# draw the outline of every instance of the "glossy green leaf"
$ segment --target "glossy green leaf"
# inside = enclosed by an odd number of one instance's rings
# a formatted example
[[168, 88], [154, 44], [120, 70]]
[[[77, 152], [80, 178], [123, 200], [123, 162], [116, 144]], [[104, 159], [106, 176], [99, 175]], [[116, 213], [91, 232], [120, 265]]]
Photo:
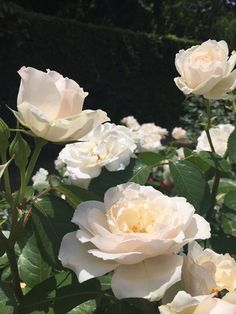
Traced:
[[230, 172], [231, 171], [231, 167], [230, 165], [225, 159], [218, 155], [212, 152], [203, 151], [198, 154], [200, 158], [204, 161], [210, 166], [215, 169], [216, 169], [221, 172], [226, 173]]
[[137, 162], [135, 166], [133, 171], [133, 175], [129, 180], [129, 181], [142, 185], [146, 184], [147, 181], [151, 171], [151, 167]]
[[95, 313], [96, 307], [96, 301], [94, 300], [90, 300], [85, 302], [73, 309], [69, 312], [67, 313], [70, 314], [90, 314]]
[[66, 201], [58, 197], [54, 196], [48, 196], [34, 202], [32, 212], [32, 216], [33, 226], [39, 248], [42, 255], [49, 264], [55, 267], [60, 269], [61, 265], [58, 259], [58, 254], [61, 241], [64, 235], [68, 233], [77, 229], [75, 225], [71, 223], [72, 215], [73, 217], [74, 210]]
[[224, 232], [226, 234], [236, 237], [236, 192], [234, 191], [229, 191], [231, 192], [227, 193], [224, 199], [224, 204], [221, 210], [221, 225]]
[[193, 205], [197, 212], [201, 214], [205, 214], [208, 209], [210, 205], [210, 191], [209, 186], [204, 177], [197, 167], [190, 161], [185, 160], [183, 161], [178, 161], [174, 163], [170, 162], [170, 171], [174, 181], [174, 183], [178, 196], [182, 196], [186, 198], [188, 202], [189, 202]]
[[228, 140], [228, 152], [229, 158], [232, 163], [236, 163], [236, 131], [234, 131], [230, 136]]
[[111, 172], [103, 168], [102, 172], [99, 177], [93, 179], [88, 189], [101, 196], [111, 187], [130, 181], [135, 182], [141, 184], [145, 184], [148, 178], [149, 174], [151, 170], [151, 167], [140, 163], [137, 159], [132, 159], [129, 164], [124, 170], [113, 172]]
[[66, 200], [75, 208], [79, 205], [78, 204], [84, 201], [91, 200], [101, 200], [101, 197], [100, 197], [96, 194], [87, 190], [81, 188], [77, 186], [69, 185], [57, 185], [55, 188], [55, 190], [59, 191], [60, 193], [65, 195], [66, 196]]
[[32, 235], [28, 240], [25, 245], [19, 257], [18, 263], [20, 276], [22, 281], [26, 283], [28, 287], [29, 286], [32, 287], [41, 282], [47, 278], [48, 278], [51, 272], [51, 268], [46, 261], [42, 257], [37, 245], [36, 240], [34, 235]]
[[144, 152], [139, 154], [138, 159], [142, 164], [149, 166], [154, 167], [160, 164], [160, 162], [167, 158], [159, 153], [149, 152]]
[[19, 313], [22, 314], [36, 313], [36, 311], [42, 311], [42, 313], [66, 314], [67, 313], [79, 305], [89, 300], [91, 300], [101, 296], [100, 287], [99, 283], [96, 279], [92, 279], [80, 284], [75, 276], [68, 272], [62, 272], [57, 274], [53, 277], [51, 277], [40, 284], [36, 286], [25, 295], [21, 301], [19, 308]]
[[4, 282], [0, 282], [0, 313], [5, 314], [13, 314], [16, 307], [16, 302], [12, 288], [10, 284], [11, 283]]

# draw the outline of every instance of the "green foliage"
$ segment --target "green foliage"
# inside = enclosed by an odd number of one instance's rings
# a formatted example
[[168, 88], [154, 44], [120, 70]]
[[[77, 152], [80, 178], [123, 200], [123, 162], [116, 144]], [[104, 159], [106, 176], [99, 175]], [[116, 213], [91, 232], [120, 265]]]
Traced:
[[[90, 94], [85, 100], [85, 108], [100, 108], [106, 111], [113, 122], [117, 122], [126, 115], [134, 113], [140, 122], [153, 121], [160, 125], [171, 127], [176, 125], [178, 118], [181, 113], [181, 104], [183, 100], [183, 96], [176, 88], [173, 81], [175, 75], [174, 56], [182, 48], [190, 47], [194, 42], [170, 36], [158, 36], [142, 33], [137, 33], [126, 30], [83, 24], [76, 21], [30, 13], [17, 12], [14, 22], [17, 16], [24, 21], [24, 25], [14, 25], [10, 18], [8, 28], [13, 27], [15, 31], [11, 33], [4, 32], [4, 28], [0, 37], [0, 45], [6, 46], [0, 57], [0, 70], [2, 74], [0, 80], [0, 103], [7, 104], [13, 107], [16, 102], [19, 80], [16, 73], [22, 65], [30, 65], [43, 70], [47, 68], [54, 69], [78, 82]], [[16, 44], [16, 40], [23, 28], [28, 35], [21, 35], [21, 44], [19, 48]], [[7, 121], [12, 121], [12, 115], [2, 108], [3, 115]], [[4, 60], [9, 60], [7, 69]], [[57, 54], [52, 53], [56, 48]], [[37, 55], [40, 50], [40, 59]]]
[[178, 196], [182, 196], [186, 198], [189, 203], [191, 203], [199, 214], [204, 215], [209, 208], [210, 204], [210, 190], [206, 180], [203, 175], [199, 170], [192, 162], [186, 160], [184, 161], [178, 161], [175, 163], [170, 163], [170, 171], [174, 181], [174, 183]]
[[228, 152], [229, 158], [232, 163], [236, 164], [236, 131], [234, 131], [230, 136], [228, 140]]
[[60, 198], [55, 196], [48, 196], [38, 200], [34, 202], [32, 214], [32, 219], [35, 236], [37, 241], [38, 247], [43, 257], [49, 264], [54, 266], [55, 268], [60, 269], [61, 267], [58, 257], [59, 248], [61, 243], [62, 238], [66, 233], [76, 230], [75, 226], [70, 222], [73, 214], [74, 210], [67, 202]]
[[[195, 146], [197, 139], [200, 134], [202, 130], [202, 123], [206, 116], [206, 110], [205, 101], [202, 97], [190, 96], [185, 99], [184, 104], [184, 115], [180, 119], [180, 124], [187, 130], [189, 137]], [[220, 124], [233, 123], [234, 119], [234, 115], [231, 109], [227, 107], [227, 101], [213, 101], [211, 104], [212, 117], [214, 117], [214, 125]]]
[[5, 282], [0, 282], [0, 312], [6, 314], [12, 314], [14, 313], [14, 309], [16, 306], [16, 302], [12, 288], [9, 283]]

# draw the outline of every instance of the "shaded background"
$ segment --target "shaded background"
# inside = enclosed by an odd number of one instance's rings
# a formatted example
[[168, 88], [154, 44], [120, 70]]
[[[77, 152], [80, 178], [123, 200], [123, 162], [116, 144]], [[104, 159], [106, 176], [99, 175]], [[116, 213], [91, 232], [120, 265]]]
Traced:
[[[95, 109], [100, 108], [106, 111], [113, 122], [118, 123], [122, 117], [132, 114], [141, 122], [154, 122], [169, 129], [177, 125], [179, 118], [183, 113], [182, 104], [184, 97], [174, 84], [173, 79], [177, 74], [174, 65], [175, 54], [181, 49], [186, 48], [209, 38], [214, 39], [225, 39], [229, 44], [231, 50], [236, 48], [236, 1], [222, 0], [213, 1], [171, 0], [17, 0], [0, 2], [0, 114], [9, 125], [14, 125], [15, 121], [10, 111], [6, 109], [5, 104], [16, 109], [16, 99], [20, 81], [16, 71], [23, 65], [30, 66], [43, 70], [49, 69], [54, 70], [77, 81], [89, 94], [85, 101], [85, 108]], [[58, 149], [44, 151], [43, 159], [47, 160], [49, 155], [51, 159], [55, 159]]]

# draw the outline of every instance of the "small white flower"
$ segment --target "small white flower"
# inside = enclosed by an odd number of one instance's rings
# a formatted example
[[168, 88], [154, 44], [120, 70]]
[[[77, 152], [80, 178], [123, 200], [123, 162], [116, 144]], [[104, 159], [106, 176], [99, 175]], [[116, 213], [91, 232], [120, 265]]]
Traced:
[[[215, 151], [215, 152], [221, 156], [223, 156], [227, 148], [227, 145], [228, 139], [230, 135], [233, 131], [234, 130], [234, 126], [230, 124], [220, 124], [216, 127], [212, 128], [209, 130], [212, 141]], [[211, 151], [207, 136], [205, 131], [202, 131], [201, 135], [198, 137], [196, 150], [197, 152], [204, 151]]]
[[83, 141], [66, 145], [64, 149], [60, 153], [56, 162], [56, 167], [60, 169], [64, 163], [65, 170], [64, 175], [70, 179], [72, 183], [80, 185], [84, 182], [86, 188], [89, 183], [89, 179], [99, 176], [103, 166], [110, 171], [117, 171], [125, 169], [129, 163], [131, 157], [135, 157], [134, 152], [136, 146], [132, 138], [130, 130], [123, 126], [118, 126], [114, 124], [107, 123], [99, 126], [93, 130], [85, 137], [81, 139]]
[[140, 128], [140, 124], [138, 122], [134, 117], [135, 116], [126, 116], [128, 117], [124, 117], [121, 121], [121, 123], [125, 125], [127, 127], [133, 130], [138, 130]]
[[188, 141], [187, 133], [186, 130], [185, 130], [181, 127], [175, 127], [172, 132], [171, 134], [173, 138], [179, 142], [183, 143], [187, 143]]
[[153, 123], [143, 123], [137, 131], [133, 132], [133, 137], [137, 146], [137, 152], [141, 152], [150, 151], [155, 152], [159, 151], [163, 149], [163, 146], [161, 142], [161, 139], [165, 138], [165, 137], [168, 133], [169, 132], [165, 129], [158, 126]]
[[50, 184], [49, 183], [47, 176], [48, 178], [48, 171], [46, 169], [42, 168], [40, 168], [32, 178], [33, 183], [33, 187], [41, 186], [46, 187]]

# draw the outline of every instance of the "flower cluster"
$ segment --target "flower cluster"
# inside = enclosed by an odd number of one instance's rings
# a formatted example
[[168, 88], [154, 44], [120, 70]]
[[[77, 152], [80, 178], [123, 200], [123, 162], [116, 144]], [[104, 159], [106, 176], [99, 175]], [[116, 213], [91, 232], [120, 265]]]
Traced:
[[[8, 288], [13, 290], [14, 300], [21, 312], [28, 306], [26, 302], [36, 295], [41, 299], [35, 303], [50, 308], [62, 303], [51, 300], [69, 292], [72, 296], [78, 296], [78, 303], [96, 298], [99, 313], [110, 313], [120, 299], [128, 299], [121, 302], [122, 308], [126, 304], [134, 308], [130, 298], [142, 298], [145, 306], [155, 303], [153, 308], [163, 314], [236, 314], [236, 274], [235, 247], [228, 253], [224, 251], [235, 237], [236, 171], [236, 134], [235, 127], [228, 123], [216, 125], [211, 113], [211, 99], [236, 99], [232, 92], [236, 87], [236, 53], [230, 55], [225, 41], [208, 40], [202, 44], [177, 53], [175, 63], [180, 76], [174, 79], [177, 86], [186, 95], [193, 94], [203, 97], [207, 109], [201, 125], [204, 129], [194, 145], [188, 131], [177, 125], [171, 132], [153, 123], [139, 123], [134, 116], [123, 117], [121, 126], [110, 123], [106, 113], [101, 110], [83, 110], [83, 103], [87, 93], [74, 81], [64, 77], [55, 71], [42, 72], [33, 68], [22, 67], [18, 72], [21, 79], [15, 115], [21, 126], [17, 129], [9, 129], [5, 122], [0, 119], [0, 135], [1, 153], [0, 178], [3, 177], [3, 190], [0, 194], [1, 223], [0, 238], [1, 278], [12, 281]], [[42, 167], [32, 176], [40, 151], [48, 141], [64, 145], [55, 162], [57, 174], [52, 175]], [[20, 186], [15, 192], [11, 190], [8, 168], [13, 161], [20, 175]], [[215, 250], [222, 235], [227, 243], [223, 249]], [[74, 284], [67, 270], [74, 272], [79, 283]], [[4, 288], [2, 292], [4, 305], [12, 304], [7, 298]], [[108, 289], [103, 287], [103, 280], [109, 272]], [[24, 296], [21, 289], [26, 286], [33, 289]], [[72, 310], [75, 302], [73, 297], [73, 304], [66, 305], [64, 312]], [[34, 146], [26, 141], [26, 136], [34, 137]], [[90, 291], [90, 283], [97, 289]], [[108, 303], [108, 311], [101, 308]], [[42, 293], [42, 288], [47, 287], [48, 291]], [[33, 188], [28, 187], [31, 178]], [[52, 276], [45, 284], [41, 282]], [[231, 111], [236, 111], [234, 102]], [[12, 140], [11, 131], [16, 133]], [[95, 277], [101, 277], [100, 284]], [[88, 284], [83, 283], [93, 278]]]

